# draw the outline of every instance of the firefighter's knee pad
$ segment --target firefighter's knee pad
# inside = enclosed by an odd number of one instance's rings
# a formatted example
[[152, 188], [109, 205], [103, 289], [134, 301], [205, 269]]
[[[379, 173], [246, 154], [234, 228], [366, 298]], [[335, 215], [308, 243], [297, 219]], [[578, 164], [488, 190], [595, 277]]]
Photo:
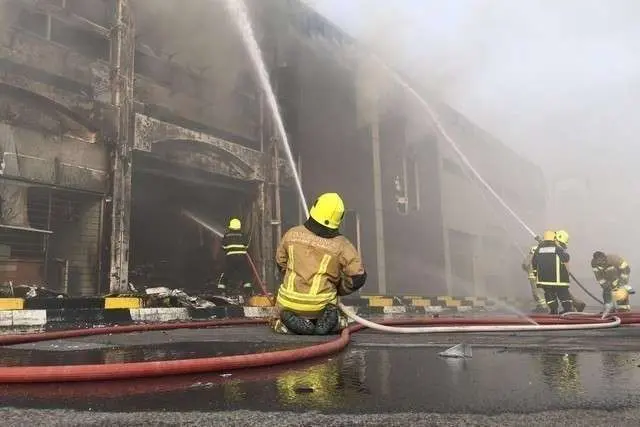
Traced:
[[314, 332], [315, 335], [326, 335], [335, 332], [337, 328], [339, 321], [339, 312], [338, 307], [332, 304], [328, 304], [318, 319], [317, 319]]
[[299, 316], [292, 312], [287, 310], [283, 310], [280, 316], [281, 321], [290, 332], [301, 335], [310, 335], [314, 334], [315, 327], [314, 323], [310, 320]]

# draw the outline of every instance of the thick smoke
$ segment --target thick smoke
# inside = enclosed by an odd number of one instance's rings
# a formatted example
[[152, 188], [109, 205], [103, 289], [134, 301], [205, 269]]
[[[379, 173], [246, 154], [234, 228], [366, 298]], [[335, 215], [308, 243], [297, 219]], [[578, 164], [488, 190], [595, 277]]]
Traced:
[[369, 45], [482, 127], [540, 166], [547, 180], [549, 193], [548, 218], [533, 225], [567, 229], [572, 235], [573, 270], [590, 278], [588, 262], [593, 251], [599, 249], [624, 255], [633, 266], [640, 262], [640, 250], [635, 244], [640, 238], [640, 230], [634, 226], [640, 202], [635, 196], [640, 180], [638, 169], [640, 122], [635, 118], [640, 91], [640, 4], [633, 0], [551, 0], [491, 1], [485, 0], [429, 1], [399, 0], [393, 3], [383, 0], [315, 0], [315, 7]]

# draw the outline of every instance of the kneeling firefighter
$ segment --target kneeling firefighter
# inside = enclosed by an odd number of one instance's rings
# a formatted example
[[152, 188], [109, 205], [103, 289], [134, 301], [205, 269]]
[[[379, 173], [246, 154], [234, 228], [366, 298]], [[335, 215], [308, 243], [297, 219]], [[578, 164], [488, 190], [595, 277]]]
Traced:
[[600, 251], [594, 252], [591, 264], [595, 277], [603, 290], [603, 300], [605, 304], [604, 308], [605, 312], [611, 312], [614, 308], [618, 311], [630, 311], [629, 295], [636, 293], [629, 284], [630, 266], [622, 257], [612, 254], [606, 254]]
[[555, 231], [545, 231], [541, 242], [533, 254], [531, 263], [532, 267], [536, 272], [537, 282], [537, 286], [544, 290], [546, 302], [549, 308], [551, 314], [558, 314], [558, 299], [562, 305], [564, 312], [568, 312], [573, 311], [573, 306], [569, 290], [569, 274], [566, 264], [570, 259], [569, 255], [556, 241]]
[[361, 288], [365, 283], [367, 275], [359, 253], [350, 241], [338, 231], [344, 216], [345, 208], [341, 197], [335, 193], [325, 193], [318, 198], [310, 209], [310, 216], [304, 224], [292, 228], [285, 233], [277, 249], [276, 260], [282, 279], [276, 300], [277, 317], [274, 327], [275, 332], [308, 335], [324, 335], [337, 332], [344, 328], [348, 323], [337, 307], [338, 297], [351, 294]]

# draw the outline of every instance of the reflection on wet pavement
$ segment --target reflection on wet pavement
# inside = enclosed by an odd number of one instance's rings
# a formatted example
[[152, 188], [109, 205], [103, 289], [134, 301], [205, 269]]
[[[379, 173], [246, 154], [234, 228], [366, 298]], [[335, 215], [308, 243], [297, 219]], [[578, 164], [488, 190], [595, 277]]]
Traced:
[[219, 342], [211, 343], [193, 342], [167, 343], [142, 346], [143, 345], [123, 347], [100, 344], [94, 344], [88, 345], [81, 342], [77, 343], [66, 343], [63, 348], [55, 348], [57, 344], [37, 349], [13, 347], [0, 347], [0, 366], [19, 366], [96, 364], [169, 360], [188, 358], [197, 358], [266, 352], [300, 347], [302, 344], [235, 343], [223, 343]]
[[[523, 352], [477, 349], [471, 359], [452, 359], [437, 357], [438, 348], [404, 349], [370, 349], [353, 348], [335, 357], [291, 366], [186, 377], [159, 378], [151, 380], [106, 382], [99, 385], [76, 384], [0, 387], [1, 400], [12, 406], [87, 409], [111, 411], [170, 410], [175, 409], [209, 411], [241, 409], [261, 410], [314, 411], [344, 413], [415, 412], [419, 411], [500, 413], [509, 412], [526, 412], [572, 408], [600, 408], [635, 407], [640, 404], [640, 353], [625, 352], [605, 353]], [[242, 348], [247, 352], [255, 350], [242, 343]]]

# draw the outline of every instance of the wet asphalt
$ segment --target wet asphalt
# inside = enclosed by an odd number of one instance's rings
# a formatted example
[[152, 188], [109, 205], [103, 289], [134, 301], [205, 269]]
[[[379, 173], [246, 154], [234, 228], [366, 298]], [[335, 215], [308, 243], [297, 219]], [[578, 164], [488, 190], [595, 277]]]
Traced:
[[[338, 355], [292, 365], [203, 375], [94, 383], [20, 385], [0, 385], [1, 417], [7, 425], [297, 425], [638, 425], [640, 402], [640, 327], [625, 327], [602, 331], [494, 334], [390, 335], [365, 331], [354, 335], [351, 346]], [[323, 340], [319, 337], [295, 337], [275, 335], [263, 327], [239, 327], [204, 330], [191, 330], [100, 336], [19, 345], [0, 348], [0, 365], [38, 364], [107, 363], [174, 359], [248, 353], [296, 347]], [[473, 357], [465, 359], [442, 358], [437, 353], [461, 341], [471, 345]]]

